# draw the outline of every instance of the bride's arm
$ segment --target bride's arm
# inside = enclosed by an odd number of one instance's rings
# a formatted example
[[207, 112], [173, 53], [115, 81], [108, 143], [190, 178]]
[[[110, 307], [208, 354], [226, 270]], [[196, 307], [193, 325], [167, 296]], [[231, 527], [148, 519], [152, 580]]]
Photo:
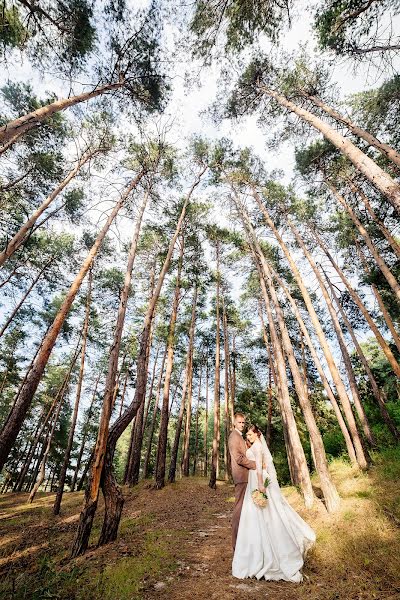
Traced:
[[262, 466], [263, 468], [263, 463], [262, 448], [260, 442], [256, 441], [253, 445], [252, 449], [255, 456], [256, 468], [258, 483], [258, 488], [261, 492], [265, 492], [263, 477]]

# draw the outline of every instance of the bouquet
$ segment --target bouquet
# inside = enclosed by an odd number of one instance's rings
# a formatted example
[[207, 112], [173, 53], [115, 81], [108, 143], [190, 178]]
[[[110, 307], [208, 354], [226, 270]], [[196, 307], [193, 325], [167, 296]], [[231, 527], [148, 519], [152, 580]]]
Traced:
[[[265, 508], [267, 506], [267, 502], [268, 498], [267, 494], [256, 489], [257, 490], [253, 490], [252, 494], [252, 498], [254, 503], [261, 508]], [[270, 482], [269, 478], [267, 476], [264, 482], [264, 487], [267, 488]]]

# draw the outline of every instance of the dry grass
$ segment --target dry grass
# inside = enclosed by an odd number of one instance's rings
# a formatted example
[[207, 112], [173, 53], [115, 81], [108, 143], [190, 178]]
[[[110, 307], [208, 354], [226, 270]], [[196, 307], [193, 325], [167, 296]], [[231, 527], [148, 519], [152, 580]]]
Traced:
[[0, 497], [0, 524], [2, 531], [0, 546], [0, 598], [40, 600], [44, 598], [80, 600], [125, 600], [166, 598], [198, 600], [207, 598], [250, 600], [257, 597], [279, 600], [393, 600], [400, 597], [400, 495], [399, 491], [400, 453], [393, 451], [377, 455], [375, 465], [367, 475], [354, 472], [345, 462], [338, 460], [331, 465], [331, 471], [342, 498], [340, 510], [333, 515], [328, 515], [319, 501], [311, 511], [305, 511], [300, 496], [294, 488], [285, 488], [284, 492], [290, 503], [317, 530], [317, 544], [308, 556], [304, 570], [305, 581], [299, 585], [277, 582], [239, 581], [231, 577], [230, 522], [233, 487], [221, 482], [216, 491], [210, 490], [203, 479], [198, 478], [181, 481], [156, 493], [143, 483], [133, 490], [125, 490], [127, 498], [118, 541], [103, 548], [94, 547], [101, 526], [101, 511], [96, 520], [89, 552], [83, 557], [70, 562], [69, 555], [82, 498], [80, 493], [66, 494], [61, 517], [53, 517], [51, 510], [54, 495], [40, 494], [32, 505], [26, 505], [27, 494], [11, 494]]

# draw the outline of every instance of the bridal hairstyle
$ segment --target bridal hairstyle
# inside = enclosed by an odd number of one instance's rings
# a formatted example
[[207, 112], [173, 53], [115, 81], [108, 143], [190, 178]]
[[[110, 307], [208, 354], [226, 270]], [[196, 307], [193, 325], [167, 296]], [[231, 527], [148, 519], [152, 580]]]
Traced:
[[257, 434], [258, 437], [260, 438], [262, 434], [262, 432], [257, 425], [253, 424], [255, 425], [251, 425], [247, 431], [251, 431]]

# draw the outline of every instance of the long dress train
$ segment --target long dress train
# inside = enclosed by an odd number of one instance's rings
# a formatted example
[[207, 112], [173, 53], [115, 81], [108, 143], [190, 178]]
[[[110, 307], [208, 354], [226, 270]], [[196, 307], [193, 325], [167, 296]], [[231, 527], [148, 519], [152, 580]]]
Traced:
[[[306, 553], [314, 545], [316, 537], [314, 531], [292, 508], [281, 493], [271, 455], [262, 436], [260, 441], [256, 440], [246, 453], [247, 458], [256, 461], [257, 469], [249, 471], [249, 477], [241, 514], [235, 551], [232, 564], [232, 573], [234, 577], [242, 579], [249, 577], [264, 578], [268, 580], [284, 580], [294, 582], [303, 581], [301, 571]], [[255, 505], [251, 496], [252, 491], [258, 488], [257, 471], [261, 471], [264, 479], [268, 475], [270, 482], [267, 488], [268, 501], [266, 508], [261, 508]]]

